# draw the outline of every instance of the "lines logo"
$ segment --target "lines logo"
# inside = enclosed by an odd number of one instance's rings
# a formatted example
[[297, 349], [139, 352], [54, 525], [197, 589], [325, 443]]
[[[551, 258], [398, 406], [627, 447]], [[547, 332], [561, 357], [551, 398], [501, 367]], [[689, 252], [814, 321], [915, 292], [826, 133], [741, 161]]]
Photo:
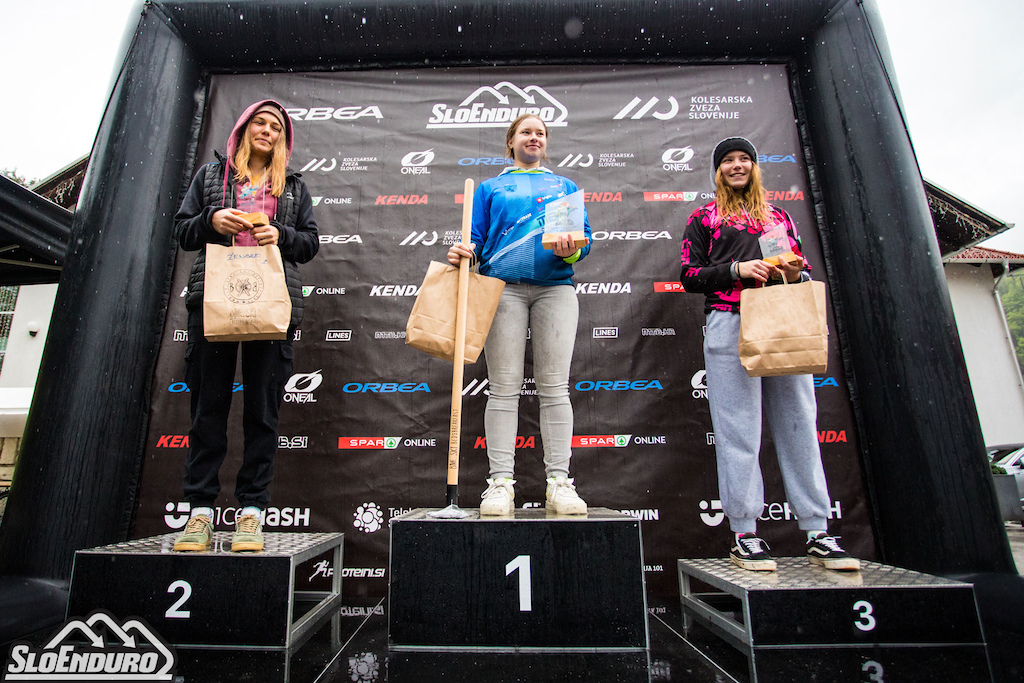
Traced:
[[613, 117], [613, 120], [621, 120], [628, 116], [634, 120], [639, 120], [649, 113], [652, 117], [664, 121], [674, 118], [679, 113], [679, 104], [675, 97], [670, 96], [658, 110], [652, 111], [661, 100], [657, 97], [652, 97], [637, 110], [637, 106], [644, 101], [639, 97], [635, 97]]
[[594, 162], [594, 158], [592, 154], [573, 154], [569, 153], [558, 165], [558, 167], [576, 167], [583, 168], [590, 167]]
[[[72, 619], [41, 649], [27, 642], [17, 642], [12, 646], [5, 671], [5, 680], [34, 681], [74, 680], [79, 681], [102, 681], [121, 680], [137, 682], [152, 681], [172, 681], [177, 660], [175, 653], [165, 641], [140, 619], [132, 618], [120, 623], [107, 611], [98, 608], [84, 619]], [[73, 644], [64, 644], [64, 639], [71, 639]]]
[[613, 339], [618, 338], [618, 327], [595, 327], [593, 330], [593, 339]]
[[531, 85], [521, 88], [511, 82], [503, 81], [491, 86], [482, 86], [469, 95], [455, 108], [443, 103], [434, 104], [426, 128], [472, 128], [505, 127], [521, 114], [535, 115], [551, 127], [563, 127], [567, 125], [568, 112], [565, 106], [539, 86]]
[[435, 231], [426, 232], [428, 231], [419, 232], [413, 231], [399, 244], [402, 246], [432, 246], [438, 242], [438, 233]]
[[688, 162], [693, 158], [694, 150], [688, 146], [683, 148], [671, 148], [666, 150], [662, 156], [663, 169], [667, 171], [678, 172], [693, 170]]
[[326, 334], [325, 341], [330, 342], [347, 342], [352, 340], [352, 330], [327, 330]]
[[433, 160], [435, 155], [432, 148], [424, 151], [412, 152], [404, 156], [402, 160], [402, 168], [401, 172], [404, 174], [429, 174], [430, 172], [427, 167]]

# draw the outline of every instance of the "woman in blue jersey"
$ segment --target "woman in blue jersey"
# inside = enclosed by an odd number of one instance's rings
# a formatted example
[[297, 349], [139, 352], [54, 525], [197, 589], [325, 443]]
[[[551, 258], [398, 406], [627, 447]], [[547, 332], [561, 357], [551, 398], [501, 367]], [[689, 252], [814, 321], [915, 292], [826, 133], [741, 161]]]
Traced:
[[578, 321], [578, 304], [572, 279], [574, 263], [586, 256], [590, 248], [591, 229], [584, 210], [585, 245], [578, 249], [568, 233], [559, 233], [553, 249], [543, 249], [541, 237], [545, 230], [545, 204], [578, 192], [577, 184], [540, 166], [546, 155], [548, 132], [546, 124], [536, 116], [522, 115], [507, 130], [505, 156], [514, 162], [498, 176], [482, 182], [473, 197], [472, 244], [456, 244], [449, 249], [448, 262], [457, 266], [463, 257], [479, 261], [479, 273], [503, 279], [506, 283], [485, 347], [490, 394], [484, 415], [490, 473], [480, 507], [480, 515], [511, 515], [514, 507], [514, 465], [519, 399], [523, 382], [527, 329], [532, 342], [546, 480], [546, 508], [559, 514], [586, 514], [587, 506], [577, 493], [569, 473], [573, 427], [573, 413], [568, 390], [569, 373]]

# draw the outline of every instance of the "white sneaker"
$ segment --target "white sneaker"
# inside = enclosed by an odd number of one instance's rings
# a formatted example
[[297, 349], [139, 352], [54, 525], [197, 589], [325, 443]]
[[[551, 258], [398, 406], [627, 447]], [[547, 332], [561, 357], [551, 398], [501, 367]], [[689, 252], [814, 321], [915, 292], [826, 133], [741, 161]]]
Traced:
[[546, 498], [546, 508], [558, 514], [587, 514], [587, 504], [578, 496], [573, 483], [575, 479], [564, 477], [552, 477], [547, 479]]
[[514, 507], [514, 491], [513, 486], [517, 481], [507, 478], [501, 478], [493, 479], [487, 478], [488, 488], [483, 492], [480, 512], [480, 516], [507, 516], [512, 515]]

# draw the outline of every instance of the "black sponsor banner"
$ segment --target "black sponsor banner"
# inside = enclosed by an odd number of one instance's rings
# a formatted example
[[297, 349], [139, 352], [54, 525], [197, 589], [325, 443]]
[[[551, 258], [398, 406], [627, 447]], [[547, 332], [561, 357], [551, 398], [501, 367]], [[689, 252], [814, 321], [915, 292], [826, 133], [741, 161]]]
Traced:
[[[500, 172], [505, 129], [520, 112], [538, 113], [550, 126], [547, 167], [576, 181], [585, 193], [595, 243], [588, 258], [577, 264], [575, 279], [581, 310], [570, 385], [576, 420], [572, 472], [587, 503], [622, 510], [641, 518], [651, 598], [676, 599], [675, 558], [725, 555], [730, 538], [720, 508], [703, 364], [703, 297], [679, 291], [680, 240], [689, 213], [711, 199], [710, 156], [717, 141], [742, 134], [756, 143], [771, 201], [794, 216], [816, 279], [825, 279], [806, 170], [783, 64], [716, 66], [619, 66], [434, 69], [213, 77], [198, 159], [212, 161], [241, 110], [255, 99], [275, 98], [288, 108], [296, 131], [291, 166], [301, 173], [314, 198], [322, 245], [316, 259], [302, 267], [306, 313], [295, 341], [295, 372], [286, 389], [267, 530], [345, 531], [347, 595], [385, 594], [389, 518], [414, 507], [443, 505], [452, 366], [404, 346], [404, 326], [429, 260], [443, 261], [448, 245], [459, 237], [465, 178], [479, 182]], [[138, 538], [182, 526], [181, 485], [189, 422], [188, 395], [183, 379], [186, 318], [183, 293], [194, 254], [180, 252], [154, 386], [151, 420], [134, 534]], [[834, 336], [828, 372], [816, 379], [822, 452], [834, 507], [831, 528], [854, 553], [870, 559], [874, 553], [851, 409]], [[488, 391], [485, 361], [466, 367], [460, 505], [476, 508], [487, 471], [482, 415]], [[517, 505], [543, 505], [542, 451], [529, 345], [517, 450]], [[759, 529], [780, 555], [803, 553], [803, 542], [787, 504], [767, 427], [763, 457], [768, 505]], [[221, 529], [234, 522], [233, 478], [241, 457], [241, 401], [233, 402], [228, 458], [222, 470]]]

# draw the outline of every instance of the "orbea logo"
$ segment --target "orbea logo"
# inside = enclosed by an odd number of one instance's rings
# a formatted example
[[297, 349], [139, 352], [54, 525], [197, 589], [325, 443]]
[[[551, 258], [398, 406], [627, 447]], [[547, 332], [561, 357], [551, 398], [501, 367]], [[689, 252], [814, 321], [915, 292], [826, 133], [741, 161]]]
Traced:
[[644, 192], [644, 201], [648, 202], [659, 201], [677, 201], [692, 202], [698, 199], [699, 193], [686, 191], [664, 191], [660, 192]]
[[378, 449], [393, 450], [397, 448], [401, 441], [401, 437], [397, 436], [390, 437], [339, 437], [338, 446], [339, 449]]
[[621, 448], [628, 445], [632, 436], [631, 434], [622, 434], [618, 435], [577, 435], [572, 437], [572, 448], [595, 448], [614, 447]]
[[[44, 647], [39, 648], [28, 642], [17, 642], [11, 648], [4, 679], [8, 681], [55, 681], [59, 680], [94, 681], [129, 680], [135, 682], [173, 680], [177, 661], [176, 654], [165, 641], [140, 619], [131, 617], [120, 624], [108, 611], [98, 609], [84, 618], [71, 619]], [[68, 645], [62, 642], [73, 636], [74, 643]], [[77, 644], [84, 640], [86, 645]]]
[[563, 127], [567, 125], [568, 112], [565, 106], [539, 86], [529, 85], [522, 88], [508, 81], [503, 81], [491, 86], [482, 86], [469, 95], [455, 108], [443, 103], [434, 104], [426, 128], [470, 128], [505, 127], [521, 114], [535, 115], [551, 127]]
[[297, 108], [285, 108], [286, 112], [293, 121], [349, 120], [353, 120], [364, 117], [384, 118], [378, 106], [361, 106], [357, 105], [337, 108], [329, 107]]
[[661, 390], [664, 388], [659, 380], [642, 380], [591, 381], [587, 380], [581, 381], [576, 383], [575, 388], [578, 391], [633, 391], [653, 389]]
[[427, 167], [433, 160], [435, 155], [432, 149], [416, 152], [412, 152], [404, 156], [401, 162], [402, 166], [402, 174], [429, 174], [430, 172]]
[[785, 155], [758, 155], [758, 164], [769, 163], [779, 163], [786, 162], [797, 163], [795, 156], [791, 154]]

